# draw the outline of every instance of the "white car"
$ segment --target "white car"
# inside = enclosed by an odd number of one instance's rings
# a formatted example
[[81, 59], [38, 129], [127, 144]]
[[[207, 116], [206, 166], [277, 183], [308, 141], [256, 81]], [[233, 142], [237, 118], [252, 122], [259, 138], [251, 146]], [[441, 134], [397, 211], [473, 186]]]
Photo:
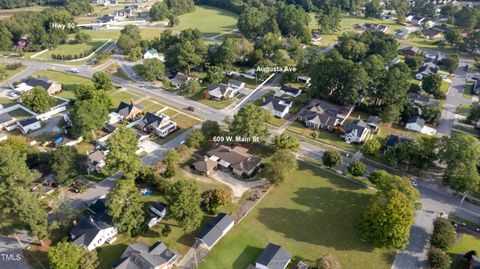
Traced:
[[411, 183], [413, 187], [417, 187], [418, 185], [417, 181], [415, 180], [417, 179], [413, 179], [412, 178]]
[[72, 73], [79, 73], [79, 70], [75, 68], [71, 68], [69, 71]]

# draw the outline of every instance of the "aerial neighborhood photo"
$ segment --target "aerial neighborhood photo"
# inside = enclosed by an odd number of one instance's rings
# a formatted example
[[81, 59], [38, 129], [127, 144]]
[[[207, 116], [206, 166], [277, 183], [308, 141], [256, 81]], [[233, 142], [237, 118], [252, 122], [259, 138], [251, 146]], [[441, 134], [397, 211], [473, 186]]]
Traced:
[[423, 269], [480, 269], [480, 1], [431, 0], [0, 0], [0, 269]]

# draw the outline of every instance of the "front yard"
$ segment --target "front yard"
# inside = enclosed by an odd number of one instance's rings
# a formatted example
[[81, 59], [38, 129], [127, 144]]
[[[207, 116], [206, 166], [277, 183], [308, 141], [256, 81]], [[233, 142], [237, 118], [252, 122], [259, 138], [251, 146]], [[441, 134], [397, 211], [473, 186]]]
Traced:
[[222, 239], [200, 264], [200, 268], [224, 268], [243, 269], [254, 262], [268, 243], [272, 242], [280, 245], [294, 255], [311, 264], [319, 257], [328, 253], [333, 254], [340, 262], [343, 268], [368, 268], [385, 269], [390, 268], [393, 261], [395, 252], [382, 249], [376, 249], [359, 239], [355, 225], [364, 207], [369, 201], [372, 196], [373, 192], [305, 163], [301, 163], [298, 172], [287, 181], [273, 189], [244, 220]]

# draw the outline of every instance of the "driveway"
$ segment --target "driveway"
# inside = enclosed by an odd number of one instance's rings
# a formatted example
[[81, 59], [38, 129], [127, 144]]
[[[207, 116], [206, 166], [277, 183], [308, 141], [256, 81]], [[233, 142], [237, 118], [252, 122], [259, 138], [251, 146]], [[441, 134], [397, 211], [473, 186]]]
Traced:
[[259, 180], [250, 182], [242, 181], [233, 177], [231, 174], [218, 170], [213, 173], [211, 177], [218, 181], [222, 182], [223, 184], [227, 185], [232, 189], [234, 197], [237, 198], [241, 198], [245, 192], [254, 187], [262, 186], [266, 184], [266, 180]]
[[71, 200], [71, 204], [74, 209], [81, 211], [86, 208], [84, 207], [91, 203], [100, 197], [107, 195], [115, 186], [117, 180], [123, 176], [123, 174], [119, 172], [112, 176], [103, 180], [92, 188], [88, 189], [83, 193], [77, 195]]
[[466, 85], [468, 72], [464, 70], [465, 65], [471, 65], [470, 59], [462, 58], [460, 60], [459, 66], [456, 71], [449, 90], [447, 93], [447, 96], [444, 107], [442, 111], [440, 122], [437, 130], [438, 134], [450, 136], [451, 134], [455, 119], [457, 107], [461, 105], [471, 105], [473, 101], [463, 97], [464, 89]]
[[[0, 236], [0, 268], [11, 269], [30, 269], [32, 268], [28, 263], [22, 253], [23, 248], [19, 242], [15, 238]], [[19, 239], [25, 247], [31, 242], [27, 240]]]

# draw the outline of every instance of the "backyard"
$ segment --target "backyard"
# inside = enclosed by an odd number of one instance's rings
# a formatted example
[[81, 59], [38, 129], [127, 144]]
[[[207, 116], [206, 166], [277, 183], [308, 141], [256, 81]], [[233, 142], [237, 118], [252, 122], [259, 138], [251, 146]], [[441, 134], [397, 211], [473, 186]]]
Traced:
[[190, 28], [196, 28], [202, 32], [204, 36], [210, 37], [236, 29], [236, 25], [238, 16], [231, 12], [225, 10], [207, 6], [195, 6], [195, 11], [190, 13], [178, 16], [180, 23], [172, 29], [180, 31]]
[[75, 99], [74, 93], [77, 86], [83, 84], [89, 85], [93, 85], [92, 81], [89, 78], [77, 75], [57, 71], [47, 70], [43, 70], [41, 71], [37, 71], [31, 75], [41, 77], [46, 77], [58, 83], [62, 84], [62, 91], [56, 95], [69, 99]]
[[305, 163], [300, 163], [298, 172], [288, 181], [274, 188], [241, 223], [236, 226], [207, 256], [204, 262], [200, 263], [200, 268], [225, 268], [244, 269], [255, 260], [270, 241], [280, 245], [294, 255], [298, 255], [303, 260], [311, 264], [319, 257], [327, 253], [333, 254], [341, 263], [343, 268], [357, 268], [360, 263], [365, 268], [390, 269], [395, 252], [374, 248], [359, 239], [355, 225], [364, 207], [370, 199], [373, 192]]

